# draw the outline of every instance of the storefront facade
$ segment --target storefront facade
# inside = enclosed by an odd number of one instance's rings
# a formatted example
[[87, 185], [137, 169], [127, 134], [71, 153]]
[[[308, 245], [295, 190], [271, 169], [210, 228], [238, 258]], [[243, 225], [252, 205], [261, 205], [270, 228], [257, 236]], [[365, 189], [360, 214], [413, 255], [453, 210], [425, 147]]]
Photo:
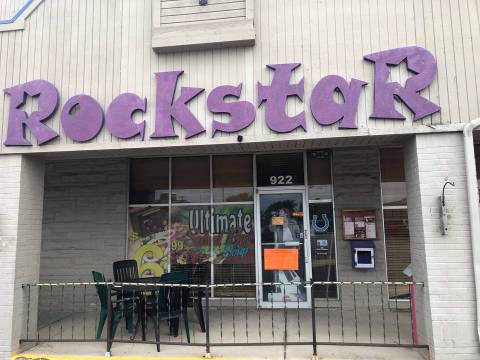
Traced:
[[[90, 280], [92, 269], [111, 275], [113, 260], [136, 259], [142, 276], [154, 276], [208, 262], [211, 284], [290, 282], [288, 289], [269, 286], [214, 289], [213, 298], [254, 298], [258, 308], [282, 307], [307, 308], [317, 301], [342, 298], [342, 292], [335, 287], [315, 291], [294, 282], [325, 281], [417, 281], [425, 284], [415, 298], [419, 341], [429, 346], [432, 359], [476, 359], [480, 356], [477, 319], [476, 240], [478, 197], [472, 144], [478, 139], [465, 127], [480, 116], [480, 28], [477, 20], [480, 6], [475, 0], [456, 3], [400, 0], [389, 3], [371, 1], [240, 1], [211, 0], [202, 5], [190, 0], [9, 1], [1, 8], [0, 21], [0, 84], [5, 93], [1, 102], [2, 142], [0, 146], [0, 197], [4, 206], [0, 213], [0, 267], [5, 277], [6, 295], [0, 299], [0, 317], [7, 326], [0, 330], [0, 354], [5, 358], [18, 350], [24, 329], [15, 320], [26, 316], [22, 283]], [[385, 302], [406, 300], [407, 295], [391, 290], [384, 294]], [[444, 195], [444, 213], [439, 198]]]

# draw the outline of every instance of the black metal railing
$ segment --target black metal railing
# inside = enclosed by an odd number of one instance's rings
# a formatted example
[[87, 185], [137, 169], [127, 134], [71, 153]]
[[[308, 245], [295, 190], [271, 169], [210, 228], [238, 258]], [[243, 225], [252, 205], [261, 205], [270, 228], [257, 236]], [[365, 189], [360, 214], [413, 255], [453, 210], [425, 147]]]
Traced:
[[[415, 294], [421, 294], [423, 284], [410, 282], [336, 282], [213, 284], [201, 285], [162, 283], [86, 283], [48, 283], [24, 285], [26, 300], [26, 313], [21, 342], [39, 343], [46, 342], [105, 342], [108, 353], [116, 342], [155, 344], [159, 351], [161, 345], [203, 346], [208, 355], [211, 347], [245, 345], [310, 345], [315, 356], [319, 345], [358, 345], [381, 346], [426, 347], [418, 341], [416, 331]], [[256, 287], [257, 299], [238, 295], [242, 287]], [[232, 294], [232, 297], [211, 297], [217, 288], [221, 294]], [[325, 298], [315, 298], [308, 302], [310, 294], [325, 294]]]

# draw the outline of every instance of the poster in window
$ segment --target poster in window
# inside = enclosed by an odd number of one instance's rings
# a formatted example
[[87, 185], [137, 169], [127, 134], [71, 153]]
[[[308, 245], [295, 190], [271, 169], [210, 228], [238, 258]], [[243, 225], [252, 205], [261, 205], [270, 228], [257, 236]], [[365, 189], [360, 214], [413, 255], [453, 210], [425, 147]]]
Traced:
[[343, 210], [342, 215], [344, 235], [344, 240], [377, 240], [377, 234], [376, 209], [370, 209], [368, 210]]
[[213, 262], [216, 264], [255, 264], [255, 246], [254, 227], [253, 204], [247, 204], [245, 205], [218, 205], [214, 206], [213, 221]]
[[210, 206], [178, 206], [172, 207], [172, 229], [170, 237], [171, 264], [197, 264], [211, 261], [216, 264], [254, 264], [255, 255], [253, 205], [215, 205], [212, 212]]
[[136, 259], [139, 270], [139, 275], [143, 277], [160, 276], [168, 270], [168, 240], [169, 236], [168, 225], [168, 207], [131, 207], [129, 210], [128, 233], [128, 259]]

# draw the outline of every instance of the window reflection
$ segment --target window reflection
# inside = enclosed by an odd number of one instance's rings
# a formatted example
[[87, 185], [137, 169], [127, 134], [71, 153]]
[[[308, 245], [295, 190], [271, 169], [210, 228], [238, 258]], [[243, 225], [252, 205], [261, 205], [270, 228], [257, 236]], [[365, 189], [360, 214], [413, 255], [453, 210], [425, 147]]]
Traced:
[[253, 201], [253, 159], [252, 155], [227, 155], [223, 156], [213, 156], [213, 196], [214, 202], [236, 202]]
[[169, 186], [169, 158], [154, 158], [152, 159], [133, 159], [131, 162], [130, 200], [130, 204], [152, 204], [157, 203], [168, 204]]
[[197, 157], [180, 157], [172, 159], [172, 203], [210, 203], [210, 160], [208, 156], [199, 156]]

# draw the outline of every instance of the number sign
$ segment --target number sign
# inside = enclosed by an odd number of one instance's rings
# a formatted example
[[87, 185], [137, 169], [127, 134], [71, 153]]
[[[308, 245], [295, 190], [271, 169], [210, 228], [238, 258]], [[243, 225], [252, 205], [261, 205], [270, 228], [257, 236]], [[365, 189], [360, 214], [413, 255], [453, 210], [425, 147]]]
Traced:
[[304, 185], [303, 153], [289, 153], [283, 154], [279, 154], [257, 155], [257, 186], [265, 187], [274, 186], [279, 186]]

